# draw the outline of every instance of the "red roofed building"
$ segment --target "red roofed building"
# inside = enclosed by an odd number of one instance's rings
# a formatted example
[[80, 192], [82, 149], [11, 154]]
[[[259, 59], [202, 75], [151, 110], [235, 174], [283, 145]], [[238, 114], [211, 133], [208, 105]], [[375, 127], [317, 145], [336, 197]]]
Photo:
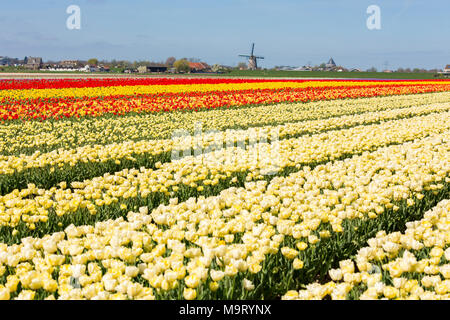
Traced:
[[211, 68], [207, 63], [201, 62], [189, 62], [190, 71], [194, 73], [197, 72], [211, 72]]

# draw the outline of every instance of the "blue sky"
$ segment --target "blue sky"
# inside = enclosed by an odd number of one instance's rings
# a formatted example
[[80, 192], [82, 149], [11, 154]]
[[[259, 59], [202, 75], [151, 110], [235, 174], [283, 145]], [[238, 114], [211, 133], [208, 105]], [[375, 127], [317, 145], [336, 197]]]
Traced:
[[[215, 0], [38, 0], [5, 0], [0, 7], [0, 56], [22, 57], [26, 56], [41, 56], [45, 59], [86, 59], [90, 58], [164, 61], [168, 56], [183, 57], [197, 57], [211, 64], [235, 65], [244, 60], [236, 55], [249, 53], [251, 43], [255, 41], [255, 53], [266, 58], [260, 62], [260, 67], [272, 67], [276, 65], [302, 66], [310, 62], [314, 65], [327, 61], [332, 56], [338, 65], [367, 69], [371, 67], [395, 69], [401, 67], [441, 68], [450, 63], [449, 18], [450, 4], [448, 0]], [[66, 8], [70, 5], [78, 5], [81, 9], [81, 30], [70, 30], [66, 28], [67, 13]], [[374, 4], [381, 8], [381, 30], [367, 30], [367, 7]]]

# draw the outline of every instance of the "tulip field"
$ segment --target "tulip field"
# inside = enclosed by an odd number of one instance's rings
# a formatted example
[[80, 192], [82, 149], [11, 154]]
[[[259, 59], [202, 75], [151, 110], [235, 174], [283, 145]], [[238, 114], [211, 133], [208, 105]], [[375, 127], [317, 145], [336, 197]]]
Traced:
[[0, 80], [0, 300], [83, 299], [95, 300], [160, 299], [258, 299], [308, 300], [337, 299], [450, 299], [450, 80], [332, 80], [189, 78], [81, 78], [64, 79]]

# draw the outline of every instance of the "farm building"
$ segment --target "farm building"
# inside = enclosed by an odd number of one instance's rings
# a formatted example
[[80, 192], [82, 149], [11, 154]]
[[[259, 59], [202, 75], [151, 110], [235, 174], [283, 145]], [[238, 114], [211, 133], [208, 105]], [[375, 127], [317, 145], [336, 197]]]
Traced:
[[24, 64], [25, 68], [33, 70], [39, 70], [42, 66], [42, 58], [40, 57], [26, 57], [24, 61]]
[[439, 75], [441, 75], [445, 77], [450, 77], [450, 64], [446, 65], [444, 69], [436, 74], [436, 76]]
[[450, 64], [448, 64], [448, 66], [447, 64], [445, 68], [444, 69], [445, 74], [446, 73], [450, 73]]
[[202, 62], [189, 62], [189, 66], [190, 70], [192, 73], [205, 72], [210, 72], [212, 71], [210, 66], [206, 63]]
[[159, 72], [166, 72], [167, 70], [167, 66], [156, 64], [155, 65], [147, 66], [139, 66], [137, 69], [139, 73]]

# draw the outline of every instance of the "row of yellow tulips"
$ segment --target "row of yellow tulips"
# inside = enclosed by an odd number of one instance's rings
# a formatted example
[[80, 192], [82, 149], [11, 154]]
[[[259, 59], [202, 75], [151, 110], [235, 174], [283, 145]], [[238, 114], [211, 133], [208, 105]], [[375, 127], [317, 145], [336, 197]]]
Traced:
[[[417, 141], [386, 147], [341, 161], [329, 162], [312, 170], [307, 167], [285, 178], [274, 178], [269, 185], [266, 181], [248, 182], [244, 188], [225, 189], [219, 196], [193, 198], [181, 203], [173, 198], [168, 205], [161, 206], [149, 213], [147, 207], [140, 208], [138, 212], [129, 212], [126, 220], [121, 218], [78, 227], [71, 225], [62, 232], [53, 233], [40, 238], [29, 237], [14, 245], [0, 244], [0, 298], [5, 299], [55, 299], [153, 299], [158, 297], [191, 299], [209, 297], [218, 291], [225, 299], [228, 292], [242, 290], [243, 297], [270, 282], [258, 282], [258, 275], [270, 273], [267, 277], [273, 276], [272, 270], [263, 267], [270, 258], [280, 254], [284, 257], [291, 269], [300, 270], [322, 262], [308, 261], [307, 248], [319, 246], [329, 238], [342, 232], [342, 226], [346, 221], [367, 218], [376, 219], [386, 209], [398, 210], [398, 200], [405, 200], [412, 209], [426, 192], [437, 192], [450, 182], [449, 173], [450, 131]], [[437, 234], [421, 232], [422, 236], [433, 235], [433, 246], [443, 247]], [[446, 221], [438, 218], [437, 225], [445, 227]], [[347, 271], [351, 269], [350, 263], [346, 262], [341, 265]]]
[[[6, 185], [9, 175], [14, 175], [25, 170], [44, 168], [52, 172], [67, 165], [75, 169], [64, 168], [65, 171], [74, 171], [79, 163], [88, 163], [93, 165], [110, 161], [119, 162], [124, 159], [134, 161], [136, 156], [157, 157], [168, 152], [199, 148], [204, 149], [214, 146], [223, 146], [233, 142], [241, 141], [247, 144], [255, 137], [258, 142], [291, 137], [356, 126], [356, 125], [369, 124], [400, 118], [405, 118], [438, 112], [450, 111], [450, 102], [431, 105], [425, 105], [352, 115], [316, 120], [288, 123], [280, 125], [251, 128], [244, 130], [211, 131], [203, 132], [199, 129], [197, 134], [191, 136], [188, 132], [183, 132], [180, 139], [175, 136], [171, 139], [130, 141], [105, 145], [84, 146], [72, 149], [59, 149], [46, 153], [36, 152], [31, 155], [11, 156], [0, 156], [0, 183], [3, 178]], [[202, 129], [203, 124], [197, 124], [197, 128]]]
[[[70, 183], [70, 189], [66, 182], [62, 182], [57, 186], [47, 189], [41, 189], [32, 184], [21, 190], [17, 190], [0, 197], [0, 225], [14, 227], [24, 221], [31, 230], [35, 228], [35, 223], [40, 221], [47, 222], [49, 211], [54, 211], [58, 217], [85, 209], [95, 216], [99, 209], [112, 204], [139, 198], [146, 199], [154, 193], [161, 193], [168, 197], [174, 195], [185, 186], [201, 192], [218, 185], [219, 189], [223, 189], [221, 181], [231, 177], [231, 183], [238, 182], [238, 175], [243, 174], [246, 181], [260, 179], [267, 174], [279, 174], [290, 168], [299, 169], [302, 165], [315, 164], [328, 161], [371, 150], [386, 145], [408, 141], [447, 131], [450, 127], [449, 112], [445, 112], [407, 119], [390, 121], [375, 125], [359, 126], [343, 130], [331, 131], [315, 135], [277, 141], [273, 143], [260, 143], [245, 148], [231, 147], [193, 157], [189, 156], [179, 160], [156, 165], [156, 169], [141, 168], [122, 171], [88, 180]], [[122, 204], [124, 210], [126, 205]]]
[[120, 117], [113, 117], [85, 118], [81, 120], [71, 119], [44, 122], [36, 121], [0, 123], [0, 154], [7, 155], [31, 154], [37, 151], [43, 153], [58, 149], [71, 149], [86, 145], [120, 143], [130, 140], [134, 141], [154, 139], [170, 139], [174, 131], [178, 129], [186, 130], [193, 134], [195, 123], [201, 122], [204, 130], [247, 129], [245, 128], [267, 125], [274, 125], [309, 120], [343, 116], [366, 112], [371, 112], [422, 105], [432, 105], [448, 102], [450, 97], [450, 92], [438, 93], [343, 100], [324, 101], [305, 103], [282, 104], [258, 106], [249, 108], [221, 109], [193, 112], [160, 113], [135, 115], [127, 115]]
[[324, 284], [314, 283], [307, 285], [305, 289], [288, 291], [282, 298], [286, 299], [319, 300], [328, 297], [335, 299], [359, 299], [364, 300], [387, 299], [436, 300], [450, 300], [450, 235], [449, 231], [450, 219], [450, 200], [446, 199], [442, 201], [435, 207], [425, 213], [423, 220], [406, 223], [407, 228], [405, 232], [396, 232], [387, 234], [383, 231], [378, 232], [375, 238], [371, 238], [368, 242], [368, 246], [360, 249], [354, 259], [348, 259], [339, 262], [339, 268], [329, 270], [329, 275], [332, 280]]

